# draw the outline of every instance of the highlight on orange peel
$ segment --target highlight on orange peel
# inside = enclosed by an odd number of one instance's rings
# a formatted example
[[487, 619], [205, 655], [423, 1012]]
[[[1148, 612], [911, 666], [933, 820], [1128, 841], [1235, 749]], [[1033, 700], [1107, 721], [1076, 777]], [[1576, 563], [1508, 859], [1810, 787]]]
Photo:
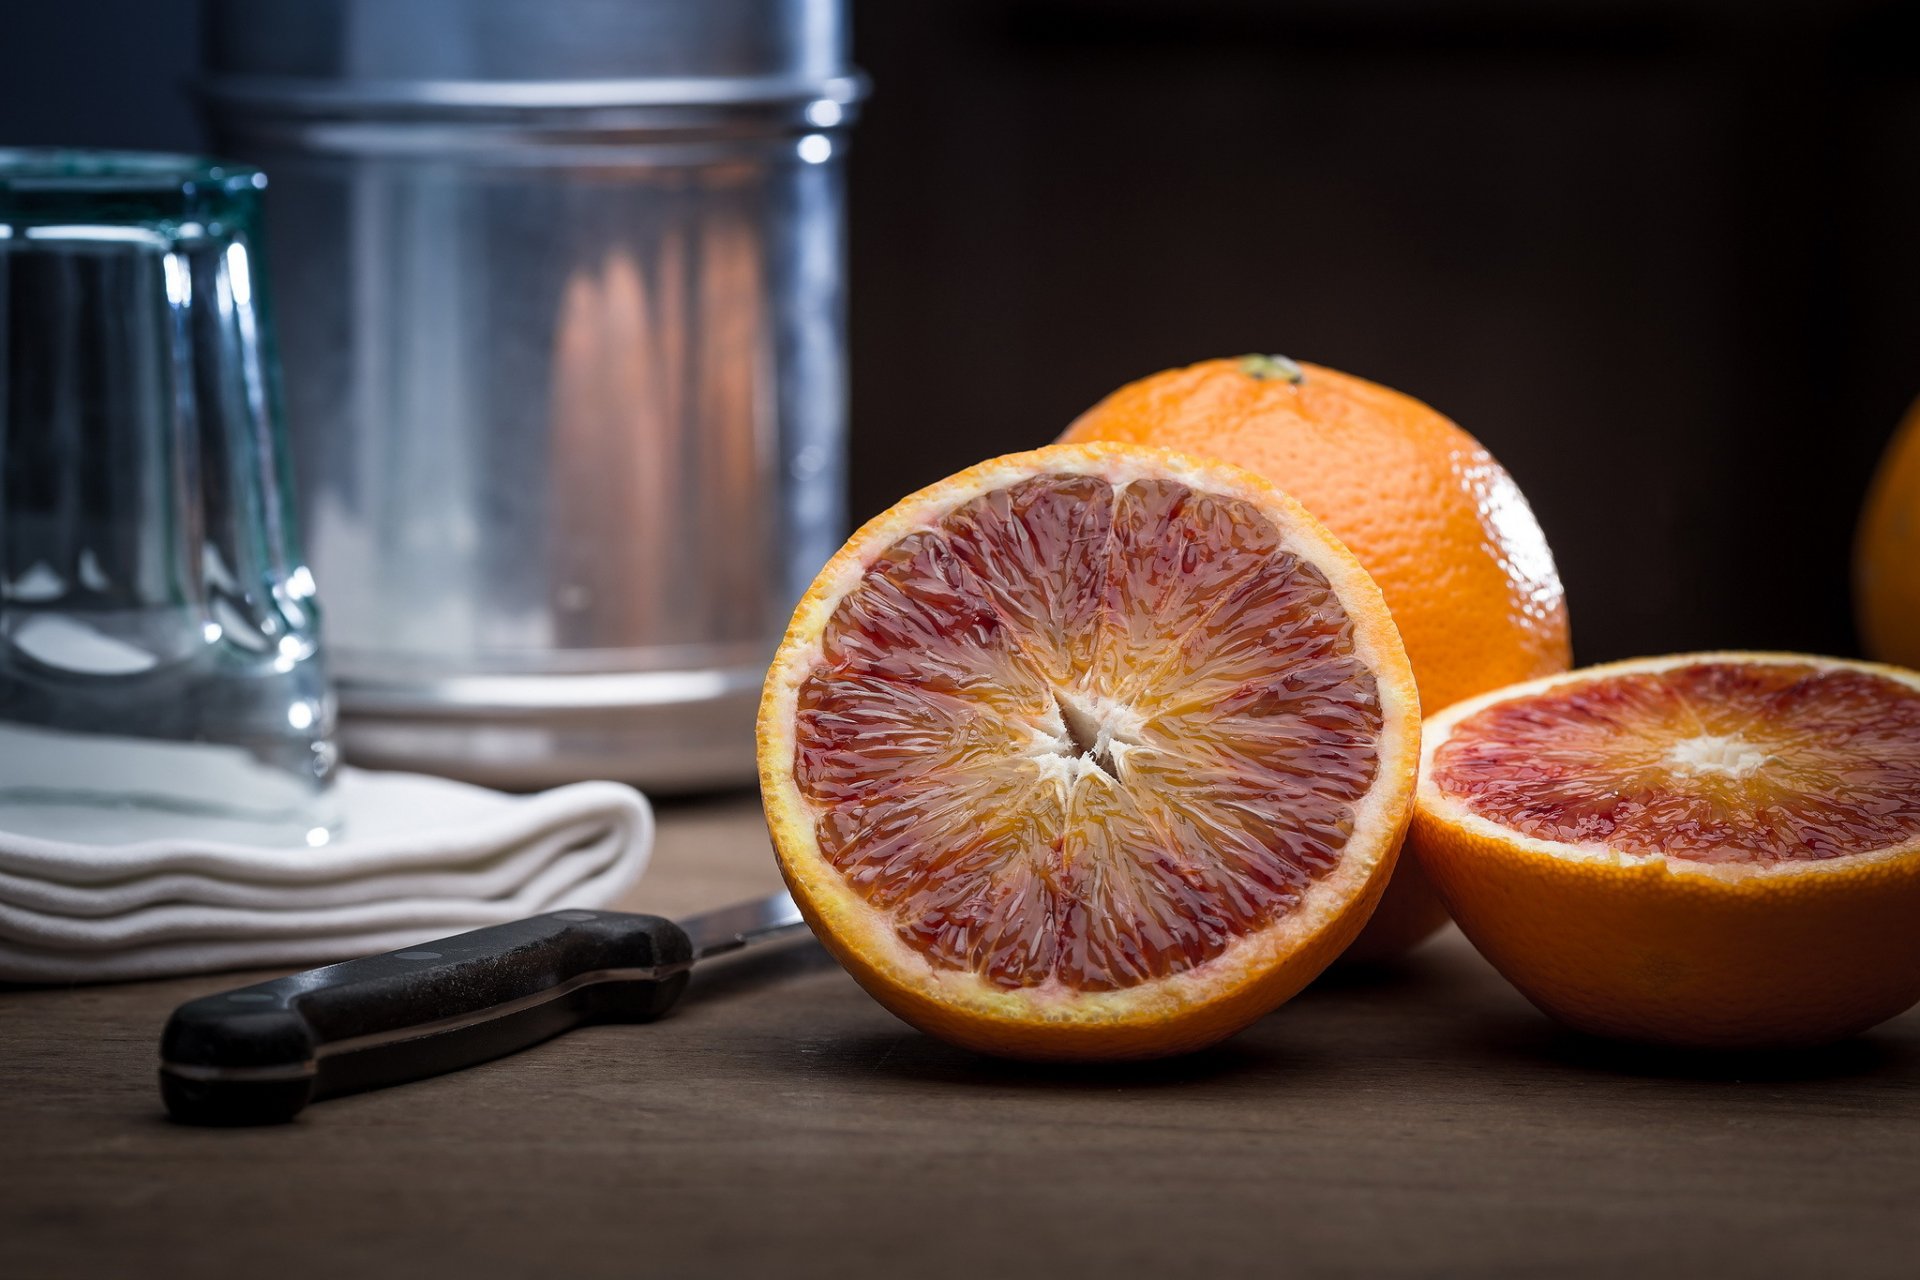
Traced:
[[[1122, 387], [1082, 414], [1061, 439], [1126, 441], [1218, 458], [1253, 470], [1297, 499], [1351, 550], [1378, 584], [1396, 619], [1424, 704], [1430, 711], [1510, 683], [1565, 671], [1571, 660], [1568, 617], [1562, 585], [1544, 534], [1513, 478], [1470, 434], [1424, 402], [1353, 375], [1284, 357], [1254, 355], [1166, 370]], [[1446, 917], [1414, 862], [1406, 859], [1350, 958], [1384, 958], [1403, 952], [1438, 929]]]
[[1894, 667], [1795, 654], [1705, 653], [1622, 662], [1518, 685], [1449, 707], [1428, 720], [1409, 852], [1418, 857], [1467, 936], [1492, 964], [1543, 1011], [1580, 1031], [1639, 1041], [1712, 1048], [1784, 1047], [1825, 1043], [1865, 1030], [1920, 1002], [1920, 675]]
[[1057, 446], [991, 460], [914, 494], [861, 528], [820, 574], [797, 609], [766, 682], [758, 723], [761, 788], [782, 873], [819, 939], [878, 1001], [915, 1027], [982, 1052], [1031, 1059], [1138, 1059], [1197, 1049], [1232, 1034], [1294, 995], [1353, 940], [1387, 882], [1410, 814], [1420, 731], [1417, 695], [1403, 648], [1378, 589], [1351, 554], [1298, 504], [1250, 472], [1155, 449], [1101, 444]]
[[1863, 508], [1854, 549], [1854, 600], [1861, 642], [1867, 654], [1880, 660], [1920, 668], [1920, 401], [1909, 410], [1879, 464]]

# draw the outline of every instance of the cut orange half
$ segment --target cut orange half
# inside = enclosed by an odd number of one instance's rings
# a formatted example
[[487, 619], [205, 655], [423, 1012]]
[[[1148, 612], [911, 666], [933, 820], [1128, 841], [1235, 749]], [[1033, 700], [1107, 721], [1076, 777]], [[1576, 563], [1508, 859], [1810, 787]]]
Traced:
[[1134, 445], [1063, 445], [991, 460], [912, 495], [862, 528], [821, 573], [799, 606], [768, 677], [759, 717], [759, 768], [769, 824], [784, 876], [817, 935], [869, 992], [910, 1024], [976, 1050], [1025, 1058], [1135, 1058], [1191, 1050], [1230, 1035], [1297, 992], [1354, 938], [1386, 882], [1409, 817], [1418, 748], [1418, 700], [1400, 640], [1376, 587], [1350, 554], [1295, 502], [1247, 471]]
[[1710, 653], [1623, 662], [1509, 687], [1446, 709], [1427, 721], [1415, 823], [1409, 843], [1467, 935], [1488, 960], [1545, 1012], [1583, 1031], [1638, 1040], [1707, 1047], [1787, 1046], [1827, 1042], [1871, 1027], [1920, 1001], [1920, 675], [1890, 667], [1790, 654]]

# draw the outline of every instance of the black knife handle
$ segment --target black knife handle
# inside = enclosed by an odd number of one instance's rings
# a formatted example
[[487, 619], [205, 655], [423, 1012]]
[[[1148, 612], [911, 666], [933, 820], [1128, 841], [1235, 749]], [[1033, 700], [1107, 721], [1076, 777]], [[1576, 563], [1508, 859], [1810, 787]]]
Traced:
[[685, 931], [668, 919], [615, 912], [561, 911], [470, 932], [394, 952], [356, 959], [192, 1001], [176, 1009], [162, 1035], [160, 1076], [163, 1099], [174, 1120], [199, 1124], [260, 1124], [289, 1120], [310, 1101], [435, 1075], [506, 1055], [588, 1022], [647, 1021], [666, 1013], [685, 987], [694, 955]]

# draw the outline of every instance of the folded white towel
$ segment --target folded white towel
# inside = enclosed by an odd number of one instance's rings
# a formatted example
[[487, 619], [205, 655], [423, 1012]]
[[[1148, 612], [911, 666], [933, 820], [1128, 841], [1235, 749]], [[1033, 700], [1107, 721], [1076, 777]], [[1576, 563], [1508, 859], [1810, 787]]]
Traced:
[[339, 781], [343, 839], [319, 848], [248, 847], [173, 838], [118, 845], [73, 843], [0, 833], [0, 982], [103, 981], [251, 967], [312, 964], [410, 945], [433, 937], [554, 909], [606, 907], [637, 880], [651, 855], [654, 820], [643, 795], [621, 784], [589, 781], [523, 797], [436, 778], [345, 769]]

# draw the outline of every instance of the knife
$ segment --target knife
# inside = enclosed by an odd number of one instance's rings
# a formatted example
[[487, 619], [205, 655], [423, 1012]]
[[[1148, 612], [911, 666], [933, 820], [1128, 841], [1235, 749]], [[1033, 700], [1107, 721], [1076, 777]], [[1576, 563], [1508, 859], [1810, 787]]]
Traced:
[[206, 1125], [262, 1124], [289, 1121], [310, 1101], [401, 1083], [467, 1067], [526, 1048], [584, 1024], [652, 1021], [668, 1012], [685, 989], [694, 963], [805, 930], [807, 925], [785, 892], [682, 920], [610, 911], [561, 910], [379, 955], [364, 957], [193, 1000], [175, 1009], [161, 1037], [161, 1096], [175, 1121]]

